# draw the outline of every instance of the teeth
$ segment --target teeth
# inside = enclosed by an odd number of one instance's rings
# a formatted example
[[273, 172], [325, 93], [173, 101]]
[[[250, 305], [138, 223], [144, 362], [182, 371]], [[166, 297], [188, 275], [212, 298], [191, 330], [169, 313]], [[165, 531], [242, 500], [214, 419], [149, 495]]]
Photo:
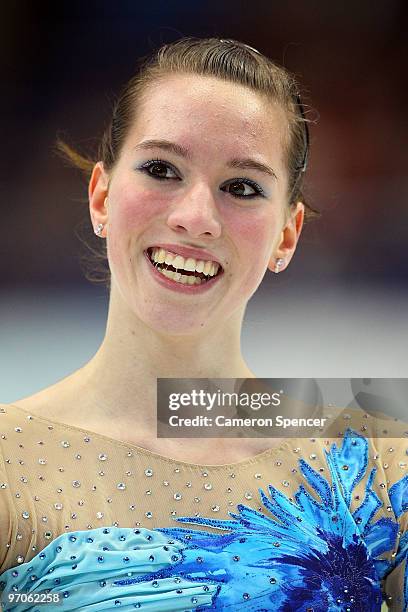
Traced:
[[190, 271], [194, 271], [196, 270], [195, 261], [193, 258], [189, 258], [185, 260], [184, 265], [184, 269]]
[[[188, 258], [184, 259], [182, 256], [173, 254], [164, 250], [165, 249], [154, 247], [150, 256], [152, 261], [156, 263], [164, 263], [172, 266], [179, 270], [195, 271], [199, 273], [203, 273], [208, 276], [215, 276], [217, 273], [220, 266], [218, 263], [210, 261], [196, 260], [193, 258]], [[192, 278], [190, 276], [184, 275], [188, 278]]]
[[213, 266], [212, 262], [208, 261], [205, 264], [203, 272], [205, 273], [203, 274], [209, 275], [212, 271]]
[[158, 249], [157, 252], [156, 257], [156, 261], [159, 263], [164, 263], [165, 261], [165, 253], [164, 249]]
[[180, 273], [171, 271], [166, 269], [158, 270], [166, 277], [182, 284], [187, 284], [189, 285], [200, 284], [207, 281], [202, 281], [200, 277], [181, 275]]
[[165, 263], [169, 265], [171, 265], [173, 261], [174, 256], [172, 254], [168, 253], [166, 253], [165, 256]]

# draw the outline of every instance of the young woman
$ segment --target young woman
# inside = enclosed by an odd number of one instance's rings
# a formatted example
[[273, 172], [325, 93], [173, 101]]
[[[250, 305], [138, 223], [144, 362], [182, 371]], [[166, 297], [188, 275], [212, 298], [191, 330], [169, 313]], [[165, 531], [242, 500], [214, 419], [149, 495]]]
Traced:
[[254, 378], [239, 349], [245, 307], [267, 272], [284, 272], [294, 255], [304, 222], [319, 214], [305, 202], [301, 187], [308, 156], [308, 132], [298, 87], [292, 75], [255, 50], [237, 41], [187, 38], [163, 47], [144, 63], [122, 92], [94, 162], [61, 145], [74, 161], [89, 173], [89, 206], [91, 223], [105, 249], [109, 267], [109, 311], [105, 338], [97, 353], [85, 366], [52, 387], [0, 409], [0, 581], [4, 610], [39, 610], [40, 594], [56, 610], [215, 610], [378, 610], [385, 595], [396, 610], [405, 609], [404, 570], [407, 486], [402, 465], [406, 456], [403, 441], [373, 437], [369, 418], [361, 430], [358, 419], [343, 421], [342, 439], [209, 438], [201, 445], [194, 439], [156, 438], [156, 378]]

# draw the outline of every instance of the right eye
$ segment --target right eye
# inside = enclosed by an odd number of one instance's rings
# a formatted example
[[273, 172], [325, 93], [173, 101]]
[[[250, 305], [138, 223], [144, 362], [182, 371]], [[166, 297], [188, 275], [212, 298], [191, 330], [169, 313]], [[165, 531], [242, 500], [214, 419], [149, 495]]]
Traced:
[[[156, 160], [151, 160], [143, 164], [140, 168], [141, 171], [145, 173], [149, 176], [155, 179], [162, 180], [167, 180], [173, 177], [164, 176], [160, 176], [160, 170], [165, 172], [168, 169], [175, 172], [169, 164], [159, 159], [154, 159]], [[150, 171], [153, 169], [153, 172]]]

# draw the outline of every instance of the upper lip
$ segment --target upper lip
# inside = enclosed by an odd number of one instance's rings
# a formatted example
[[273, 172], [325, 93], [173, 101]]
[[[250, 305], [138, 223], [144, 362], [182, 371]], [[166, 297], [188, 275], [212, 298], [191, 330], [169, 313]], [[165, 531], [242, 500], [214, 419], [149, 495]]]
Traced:
[[156, 243], [148, 248], [149, 249], [155, 247], [163, 248], [163, 249], [180, 255], [186, 258], [191, 257], [197, 260], [212, 261], [218, 262], [222, 268], [221, 263], [217, 257], [211, 253], [205, 250], [193, 248], [181, 245], [168, 243]]

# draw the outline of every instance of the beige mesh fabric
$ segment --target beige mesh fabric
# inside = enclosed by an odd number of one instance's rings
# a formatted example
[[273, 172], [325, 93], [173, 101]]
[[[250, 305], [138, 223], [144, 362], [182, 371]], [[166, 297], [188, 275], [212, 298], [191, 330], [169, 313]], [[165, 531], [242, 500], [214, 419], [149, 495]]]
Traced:
[[[33, 415], [17, 406], [0, 404], [0, 573], [31, 559], [62, 533], [108, 526], [157, 528], [166, 526], [191, 527], [188, 523], [176, 523], [174, 518], [199, 516], [220, 519], [230, 519], [228, 512], [236, 512], [236, 504], [244, 504], [272, 516], [261, 504], [258, 489], [262, 488], [266, 493], [269, 482], [291, 500], [301, 484], [316, 498], [315, 493], [300, 471], [298, 461], [301, 457], [331, 483], [330, 472], [323, 453], [334, 443], [341, 447], [341, 438], [287, 438], [280, 447], [270, 449], [251, 458], [228, 465], [199, 465], [171, 459], [135, 445], [118, 441], [103, 435]], [[374, 488], [382, 504], [374, 516], [373, 522], [382, 517], [396, 519], [388, 509], [390, 505], [388, 494], [389, 487], [406, 474], [408, 441], [402, 437], [390, 438], [373, 437], [372, 418], [359, 412], [347, 410], [353, 417], [336, 422], [333, 431], [342, 426], [352, 427], [367, 437], [369, 444], [369, 460], [365, 476], [353, 492], [351, 507], [352, 512], [363, 498], [368, 475], [374, 465], [377, 469]], [[399, 567], [391, 573], [383, 587], [389, 598], [390, 610], [401, 610], [404, 567]], [[406, 532], [407, 512], [400, 519], [400, 533]], [[381, 557], [392, 560], [398, 545], [398, 539], [395, 548]], [[199, 529], [214, 530], [200, 525]]]

